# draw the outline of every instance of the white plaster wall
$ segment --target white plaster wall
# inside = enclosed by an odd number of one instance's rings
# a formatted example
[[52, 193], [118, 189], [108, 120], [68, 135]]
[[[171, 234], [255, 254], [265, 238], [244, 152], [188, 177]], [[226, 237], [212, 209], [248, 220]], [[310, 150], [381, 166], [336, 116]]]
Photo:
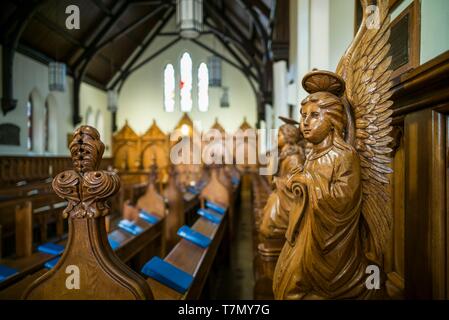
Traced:
[[[68, 155], [67, 140], [67, 134], [73, 132], [74, 128], [72, 124], [73, 84], [71, 77], [67, 78], [66, 92], [50, 92], [48, 86], [48, 66], [18, 53], [15, 56], [13, 79], [14, 90], [13, 95], [18, 101], [16, 109], [4, 115], [0, 114], [0, 123], [12, 123], [20, 126], [20, 146], [12, 146], [0, 145], [0, 155]], [[110, 150], [111, 132], [111, 115], [106, 109], [107, 105], [106, 92], [83, 83], [80, 96], [82, 116], [85, 106], [92, 105], [95, 113], [98, 109], [104, 113], [105, 127], [105, 135], [102, 139]], [[26, 104], [31, 93], [33, 103], [33, 128], [34, 132], [33, 143], [33, 149], [30, 153], [27, 149], [27, 127]], [[44, 139], [43, 135], [44, 119], [44, 106], [47, 99], [50, 103], [50, 152], [44, 152]], [[109, 156], [111, 151], [106, 151], [104, 156]]]
[[421, 57], [421, 64], [425, 63], [448, 50], [449, 50], [449, 0], [421, 0]]
[[354, 25], [355, 1], [351, 0], [330, 0], [330, 7], [329, 40], [330, 60], [329, 67], [331, 71], [335, 71], [341, 58], [352, 41], [354, 36]]

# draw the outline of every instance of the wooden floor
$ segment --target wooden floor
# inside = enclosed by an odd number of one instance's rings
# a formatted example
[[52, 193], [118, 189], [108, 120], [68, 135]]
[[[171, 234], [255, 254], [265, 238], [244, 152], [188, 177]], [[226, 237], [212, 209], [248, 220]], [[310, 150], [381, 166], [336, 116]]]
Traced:
[[242, 186], [241, 191], [241, 202], [239, 208], [238, 220], [236, 224], [235, 236], [232, 242], [230, 262], [229, 265], [223, 264], [218, 271], [217, 276], [217, 281], [216, 292], [213, 298], [220, 299], [237, 299], [241, 300], [248, 299], [253, 299], [253, 289], [254, 285], [252, 247], [252, 220], [251, 195], [249, 186]]

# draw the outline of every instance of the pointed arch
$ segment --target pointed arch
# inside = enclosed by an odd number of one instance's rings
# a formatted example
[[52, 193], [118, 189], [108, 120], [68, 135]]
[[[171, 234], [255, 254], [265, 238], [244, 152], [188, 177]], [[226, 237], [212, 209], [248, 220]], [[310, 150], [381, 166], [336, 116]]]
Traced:
[[209, 83], [208, 68], [205, 62], [201, 63], [198, 69], [198, 107], [199, 111], [205, 112], [208, 111], [209, 103], [209, 98], [208, 91]]
[[175, 108], [175, 72], [174, 68], [172, 64], [167, 64], [164, 69], [164, 108], [166, 112], [173, 112]]
[[57, 102], [55, 98], [52, 94], [49, 94], [46, 99], [44, 109], [44, 124], [43, 129], [44, 147], [44, 151], [53, 154], [57, 154], [58, 140], [58, 106]]
[[99, 133], [103, 141], [104, 141], [105, 134], [104, 129], [104, 117], [102, 112], [100, 111], [102, 110], [97, 110], [95, 117], [95, 127]]
[[192, 109], [192, 82], [193, 84], [192, 77], [192, 60], [190, 55], [188, 52], [184, 52], [180, 60], [180, 103], [182, 112], [190, 112]]

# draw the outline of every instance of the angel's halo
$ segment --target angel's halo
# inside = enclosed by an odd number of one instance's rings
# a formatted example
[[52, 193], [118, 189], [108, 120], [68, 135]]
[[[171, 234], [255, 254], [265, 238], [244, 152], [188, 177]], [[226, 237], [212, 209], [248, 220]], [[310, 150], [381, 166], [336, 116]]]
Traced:
[[310, 94], [318, 92], [329, 92], [339, 97], [341, 97], [345, 91], [345, 81], [340, 76], [335, 73], [329, 71], [319, 70], [313, 70], [304, 76], [302, 83], [303, 88]]
[[292, 125], [298, 125], [301, 124], [297, 121], [293, 119], [281, 116], [277, 117], [284, 122], [284, 123]]

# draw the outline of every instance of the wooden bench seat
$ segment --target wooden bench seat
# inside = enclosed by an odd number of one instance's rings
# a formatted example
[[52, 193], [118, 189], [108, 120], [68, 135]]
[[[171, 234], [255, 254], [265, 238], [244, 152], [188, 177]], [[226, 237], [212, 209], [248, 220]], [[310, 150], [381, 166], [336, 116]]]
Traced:
[[[134, 236], [114, 226], [110, 234], [114, 233], [116, 237], [122, 239], [119, 246], [115, 251], [117, 256], [126, 263], [146, 249], [153, 248], [163, 249], [162, 240], [162, 232], [164, 220], [160, 220], [157, 224], [153, 225], [143, 221], [138, 221], [138, 225], [143, 228], [143, 232]], [[0, 283], [0, 290], [5, 289], [5, 292], [0, 291], [0, 297], [9, 297], [9, 286], [17, 282], [29, 281], [29, 277], [36, 279], [42, 274], [41, 270], [48, 271], [44, 268], [44, 264], [56, 257], [55, 256], [37, 252], [28, 257], [19, 259], [5, 259], [0, 261], [0, 263], [20, 271], [19, 273], [7, 279]], [[136, 268], [140, 268], [143, 263], [149, 258], [148, 254], [143, 254], [137, 264]], [[65, 246], [66, 240], [58, 242], [58, 244]], [[18, 296], [13, 296], [9, 299], [18, 299]], [[149, 246], [154, 244], [154, 247]], [[158, 252], [153, 253], [158, 255]], [[22, 285], [18, 284], [19, 288]]]
[[176, 291], [153, 279], [149, 278], [147, 280], [152, 290], [155, 299], [164, 300], [183, 300], [198, 299], [200, 296], [211, 267], [223, 238], [228, 222], [228, 214], [225, 214], [220, 224], [215, 224], [201, 217], [195, 223], [191, 228], [213, 239], [212, 243], [206, 248], [202, 248], [184, 239], [179, 242], [167, 256], [164, 260], [165, 261], [190, 274], [194, 277], [193, 283], [187, 292], [183, 294]]

